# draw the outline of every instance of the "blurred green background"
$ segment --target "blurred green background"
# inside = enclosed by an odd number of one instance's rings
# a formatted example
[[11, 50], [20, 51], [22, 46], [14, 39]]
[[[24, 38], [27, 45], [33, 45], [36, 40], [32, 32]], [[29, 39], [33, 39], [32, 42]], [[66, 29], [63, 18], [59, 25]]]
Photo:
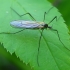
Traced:
[[57, 7], [59, 11], [62, 15], [65, 21], [65, 22], [67, 25], [70, 31], [70, 0], [47, 0], [50, 2], [56, 7]]
[[[17, 58], [15, 54], [12, 54], [12, 55], [7, 51], [6, 51], [5, 47], [4, 49], [2, 44], [0, 44], [0, 70], [29, 70], [30, 69], [31, 70], [30, 66], [28, 65], [23, 64], [22, 60], [21, 62], [19, 58]], [[56, 7], [58, 8], [64, 19], [67, 26], [68, 26], [68, 27], [70, 31], [70, 22], [69, 24], [70, 20], [70, 1], [68, 0], [47, 0], [50, 2]], [[28, 66], [28, 67], [27, 68], [27, 66]]]

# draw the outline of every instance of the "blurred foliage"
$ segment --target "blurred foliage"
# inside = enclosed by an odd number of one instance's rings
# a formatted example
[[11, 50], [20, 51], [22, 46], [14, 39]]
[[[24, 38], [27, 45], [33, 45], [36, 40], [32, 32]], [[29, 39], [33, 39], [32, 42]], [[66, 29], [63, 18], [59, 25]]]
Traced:
[[0, 42], [0, 70], [31, 70], [31, 66], [30, 68], [29, 65], [27, 65], [21, 61], [20, 60], [20, 59], [16, 57], [15, 53], [12, 54], [12, 55], [7, 51], [6, 50]]
[[59, 10], [62, 14], [63, 18], [64, 18], [69, 29], [70, 31], [70, 0], [47, 0], [49, 1], [53, 4], [55, 4], [55, 5]]

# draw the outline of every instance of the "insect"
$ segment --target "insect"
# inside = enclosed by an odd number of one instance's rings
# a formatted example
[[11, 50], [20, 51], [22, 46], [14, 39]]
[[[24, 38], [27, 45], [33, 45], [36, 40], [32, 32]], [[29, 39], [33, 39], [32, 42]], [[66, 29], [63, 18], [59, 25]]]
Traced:
[[56, 16], [47, 24], [44, 22], [45, 18], [45, 16], [53, 7], [49, 9], [47, 13], [45, 11], [44, 15], [44, 19], [43, 22], [36, 21], [33, 16], [29, 13], [24, 14], [23, 15], [19, 15], [13, 8], [11, 8], [16, 14], [20, 16], [20, 17], [25, 15], [28, 14], [30, 17], [31, 15], [31, 18], [35, 21], [29, 21], [21, 20], [17, 20], [10, 22], [10, 25], [17, 28], [21, 28], [23, 30], [17, 31], [19, 32], [11, 33], [1, 32], [0, 34], [15, 34], [20, 32], [26, 29], [41, 29], [42, 30], [41, 33], [39, 40], [38, 52], [37, 57], [37, 62], [39, 67], [39, 61], [38, 63], [39, 56], [38, 58], [39, 53], [40, 45], [41, 40], [44, 29], [47, 29], [48, 28], [54, 31], [56, 31], [60, 42], [61, 42], [66, 49], [67, 49], [61, 40], [59, 36], [59, 34], [57, 30], [52, 28], [52, 27], [48, 25], [51, 23], [55, 18], [57, 22], [57, 16]]

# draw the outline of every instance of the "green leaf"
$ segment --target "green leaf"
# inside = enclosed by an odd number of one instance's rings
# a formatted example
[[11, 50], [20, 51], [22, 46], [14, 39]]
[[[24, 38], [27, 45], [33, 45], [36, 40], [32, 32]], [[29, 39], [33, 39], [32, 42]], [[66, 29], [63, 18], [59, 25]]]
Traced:
[[[64, 22], [63, 17], [62, 19], [61, 15], [55, 7], [53, 7], [46, 15], [45, 19], [45, 23], [49, 24], [48, 23], [56, 16], [57, 16], [57, 21], [55, 20], [48, 25], [52, 27], [52, 28], [57, 30], [58, 31], [58, 35], [56, 31], [52, 31], [51, 29], [47, 29], [46, 31], [46, 28], [43, 32], [43, 35], [41, 41], [39, 50], [39, 56], [38, 54], [38, 50], [39, 44], [40, 35], [41, 35], [39, 30], [25, 30], [22, 32], [15, 34], [0, 34], [0, 42], [3, 43], [5, 49], [6, 48], [11, 54], [15, 52], [15, 53], [20, 59], [21, 60], [25, 63], [27, 64], [31, 64], [29, 65], [36, 70], [67, 70], [65, 69], [69, 70], [70, 68], [70, 37], [68, 33], [69, 32], [67, 27]], [[6, 0], [6, 2], [4, 0], [0, 1], [0, 4], [2, 8], [1, 7], [0, 17], [1, 21], [0, 19], [0, 32], [10, 32], [10, 33], [19, 31], [20, 30], [22, 29], [13, 28], [10, 26], [10, 22], [14, 20], [32, 20], [32, 18], [28, 15], [22, 16], [24, 17], [20, 17], [9, 7], [11, 7], [17, 12], [21, 15], [26, 13], [28, 12], [38, 21], [43, 21], [44, 16], [44, 12], [46, 12], [52, 7], [50, 3], [45, 0]], [[37, 58], [37, 54], [38, 56], [38, 59], [39, 65], [38, 67]], [[59, 33], [59, 38], [58, 36]], [[59, 41], [61, 40], [61, 42]], [[60, 40], [59, 39], [60, 37]]]

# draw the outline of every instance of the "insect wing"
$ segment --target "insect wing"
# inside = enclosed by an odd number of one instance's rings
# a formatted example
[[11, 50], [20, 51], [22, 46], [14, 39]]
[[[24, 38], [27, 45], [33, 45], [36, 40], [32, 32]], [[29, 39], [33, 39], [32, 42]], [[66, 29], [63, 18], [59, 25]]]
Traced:
[[30, 29], [38, 28], [44, 25], [43, 23], [32, 21], [26, 21], [20, 20], [18, 21], [13, 21], [9, 24], [11, 24], [11, 26], [19, 28], [23, 28]]

